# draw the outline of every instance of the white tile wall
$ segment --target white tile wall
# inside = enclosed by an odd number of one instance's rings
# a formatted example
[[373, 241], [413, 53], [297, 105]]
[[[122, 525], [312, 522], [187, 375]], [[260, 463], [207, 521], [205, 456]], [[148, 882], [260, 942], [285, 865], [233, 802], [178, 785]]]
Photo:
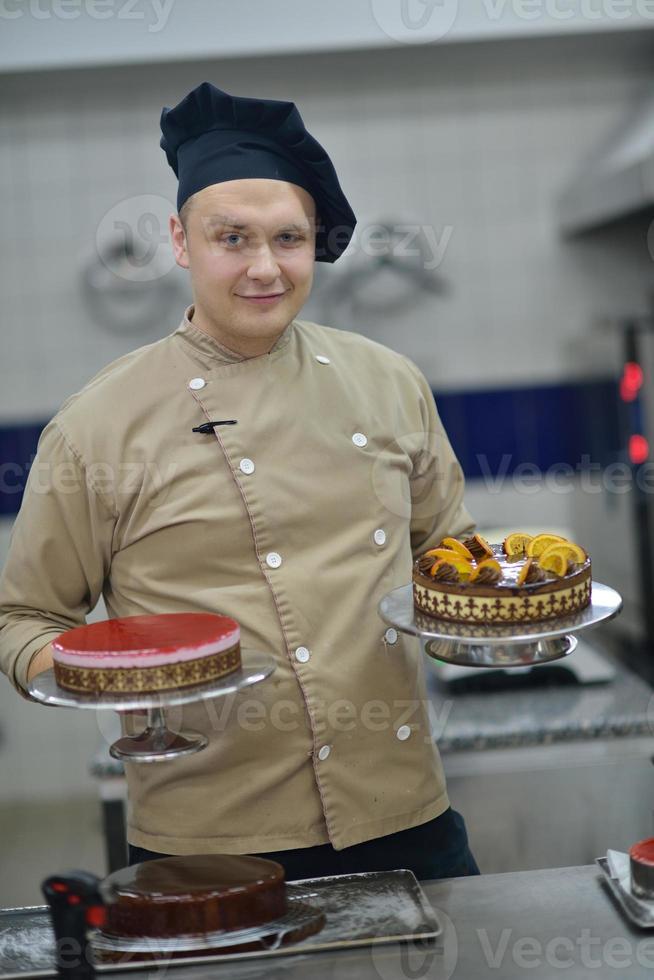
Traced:
[[[93, 321], [80, 298], [79, 277], [82, 262], [93, 253], [96, 227], [107, 210], [123, 198], [151, 192], [175, 200], [175, 180], [159, 147], [159, 113], [204, 78], [238, 94], [297, 99], [306, 122], [328, 149], [363, 227], [386, 217], [454, 230], [440, 270], [453, 287], [448, 298], [419, 297], [401, 314], [369, 316], [330, 301], [308, 303], [303, 314], [365, 333], [414, 357], [436, 386], [458, 387], [556, 377], [567, 370], [565, 341], [584, 332], [597, 312], [645, 306], [651, 261], [642, 235], [562, 243], [555, 228], [552, 203], [559, 189], [654, 76], [651, 58], [624, 49], [624, 41], [594, 38], [390, 51], [30, 75], [6, 76], [0, 96], [0, 178], [5, 204], [0, 230], [0, 285], [4, 302], [0, 419], [46, 416], [109, 360], [175, 328], [188, 297], [186, 274], [175, 269], [180, 290], [167, 315], [150, 331], [116, 337]], [[339, 265], [318, 270], [329, 279], [339, 274]]]

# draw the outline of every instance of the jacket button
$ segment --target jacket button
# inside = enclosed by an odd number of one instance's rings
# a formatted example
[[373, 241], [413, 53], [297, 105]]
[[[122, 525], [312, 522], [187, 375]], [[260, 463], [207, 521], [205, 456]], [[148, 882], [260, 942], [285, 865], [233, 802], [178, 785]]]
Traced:
[[199, 390], [203, 388], [206, 383], [204, 379], [197, 377], [199, 378], [194, 378], [189, 381], [188, 387], [193, 390]]
[[384, 635], [385, 640], [388, 644], [392, 645], [396, 643], [398, 639], [398, 634], [396, 629], [392, 628], [387, 629]]
[[322, 761], [326, 760], [330, 754], [332, 748], [328, 745], [323, 745], [320, 749], [318, 753], [318, 758]]
[[270, 568], [277, 568], [281, 565], [282, 561], [281, 557], [278, 553], [274, 552], [270, 552], [266, 557], [266, 562]]
[[408, 739], [411, 734], [411, 728], [407, 725], [403, 725], [398, 728], [396, 734], [397, 738], [402, 741]]
[[357, 446], [362, 448], [366, 446], [368, 441], [366, 436], [363, 433], [357, 432], [352, 435], [352, 442]]
[[255, 466], [252, 460], [248, 458], [244, 458], [239, 462], [239, 467], [243, 473], [248, 475], [254, 472]]
[[323, 355], [316, 355], [316, 359], [319, 363], [324, 364], [329, 364], [331, 360], [327, 357]]
[[297, 661], [301, 663], [305, 663], [309, 661], [310, 657], [310, 653], [308, 649], [303, 646], [299, 646], [295, 651], [295, 657]]
[[386, 532], [382, 529], [376, 529], [373, 536], [375, 543], [380, 546], [384, 544], [386, 540]]

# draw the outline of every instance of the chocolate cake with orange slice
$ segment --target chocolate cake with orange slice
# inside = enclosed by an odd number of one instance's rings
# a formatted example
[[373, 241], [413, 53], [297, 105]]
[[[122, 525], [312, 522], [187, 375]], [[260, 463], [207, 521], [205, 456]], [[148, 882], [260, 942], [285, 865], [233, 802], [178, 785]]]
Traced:
[[548, 532], [532, 535], [517, 531], [508, 535], [502, 543], [490, 544], [479, 534], [462, 541], [448, 537], [416, 559], [413, 569], [413, 593], [415, 606], [423, 612], [440, 619], [469, 624], [532, 624], [577, 612], [591, 603], [591, 561], [586, 551], [579, 545], [559, 535]]

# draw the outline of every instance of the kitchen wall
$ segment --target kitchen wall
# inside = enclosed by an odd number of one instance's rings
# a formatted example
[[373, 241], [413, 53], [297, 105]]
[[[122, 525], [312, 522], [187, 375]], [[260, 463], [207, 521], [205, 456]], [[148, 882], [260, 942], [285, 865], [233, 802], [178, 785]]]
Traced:
[[[647, 308], [652, 262], [643, 233], [561, 242], [552, 205], [558, 193], [608, 131], [654, 79], [654, 66], [644, 38], [590, 38], [455, 45], [332, 55], [299, 56], [5, 76], [0, 94], [0, 182], [3, 192], [0, 279], [4, 313], [1, 346], [0, 425], [48, 419], [66, 398], [111, 359], [174, 330], [190, 297], [185, 272], [172, 268], [170, 305], [153, 329], [115, 333], [93, 321], [80, 292], [81, 269], [93, 256], [97, 230], [122, 200], [161, 195], [174, 211], [175, 183], [159, 145], [158, 113], [205, 78], [236, 94], [297, 100], [307, 125], [328, 149], [360, 221], [359, 232], [382, 219], [428, 227], [444, 249], [438, 271], [450, 287], [444, 296], [415, 295], [393, 315], [365, 312], [377, 295], [391, 295], [407, 286], [382, 277], [351, 303], [340, 303], [331, 289], [340, 267], [318, 269], [316, 293], [302, 315], [345, 329], [357, 330], [410, 356], [439, 391], [558, 382], [584, 369], [569, 353], [600, 315]], [[1, 763], [0, 798], [45, 796], [92, 787], [86, 769], [90, 750], [104, 738], [94, 713], [48, 711], [25, 704], [3, 681], [0, 686]], [[543, 490], [526, 495], [513, 485], [491, 495], [482, 481], [469, 486], [468, 503], [482, 525], [570, 525], [570, 495]], [[5, 555], [11, 521], [0, 523], [0, 563]], [[362, 244], [343, 263], [359, 261]]]

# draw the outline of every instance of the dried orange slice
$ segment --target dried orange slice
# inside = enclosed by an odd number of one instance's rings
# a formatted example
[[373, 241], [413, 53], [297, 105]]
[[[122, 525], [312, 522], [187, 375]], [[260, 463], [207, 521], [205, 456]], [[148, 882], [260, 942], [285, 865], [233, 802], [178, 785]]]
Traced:
[[548, 546], [558, 543], [564, 543], [566, 539], [558, 535], [550, 533], [542, 533], [534, 537], [526, 544], [526, 553], [528, 557], [539, 557], [545, 550]]
[[443, 559], [449, 561], [453, 561], [456, 559], [468, 563], [472, 568], [472, 559], [465, 558], [460, 552], [444, 547], [439, 547], [426, 552], [425, 554], [433, 557], [436, 559]]
[[488, 571], [495, 573], [492, 580], [494, 582], [499, 581], [502, 576], [502, 570], [501, 566], [497, 560], [493, 558], [487, 558], [480, 562], [473, 570], [469, 580], [471, 583], [474, 582], [481, 577], [485, 578]]
[[451, 537], [447, 537], [442, 540], [438, 548], [444, 548], [453, 550], [471, 562], [474, 560], [472, 554], [464, 544], [456, 539]]
[[587, 559], [586, 552], [578, 545], [572, 542], [566, 541], [551, 545], [542, 552], [539, 560], [542, 567], [548, 567], [543, 563], [552, 555], [561, 554], [570, 562], [574, 564], [583, 564]]
[[553, 548], [550, 548], [548, 557], [544, 560], [543, 555], [539, 559], [539, 564], [541, 568], [552, 573], [557, 576], [562, 577], [566, 574], [568, 567], [568, 559], [565, 554], [557, 551]]
[[503, 543], [503, 551], [508, 556], [525, 555], [527, 544], [532, 541], [532, 535], [521, 532], [513, 532], [506, 537]]
[[434, 564], [430, 570], [430, 574], [434, 575], [434, 569], [439, 567], [442, 561], [454, 567], [458, 573], [460, 580], [468, 580], [473, 570], [473, 565], [460, 555], [453, 551], [447, 551], [447, 549], [436, 549], [446, 553], [445, 557], [439, 556], [439, 560]]

